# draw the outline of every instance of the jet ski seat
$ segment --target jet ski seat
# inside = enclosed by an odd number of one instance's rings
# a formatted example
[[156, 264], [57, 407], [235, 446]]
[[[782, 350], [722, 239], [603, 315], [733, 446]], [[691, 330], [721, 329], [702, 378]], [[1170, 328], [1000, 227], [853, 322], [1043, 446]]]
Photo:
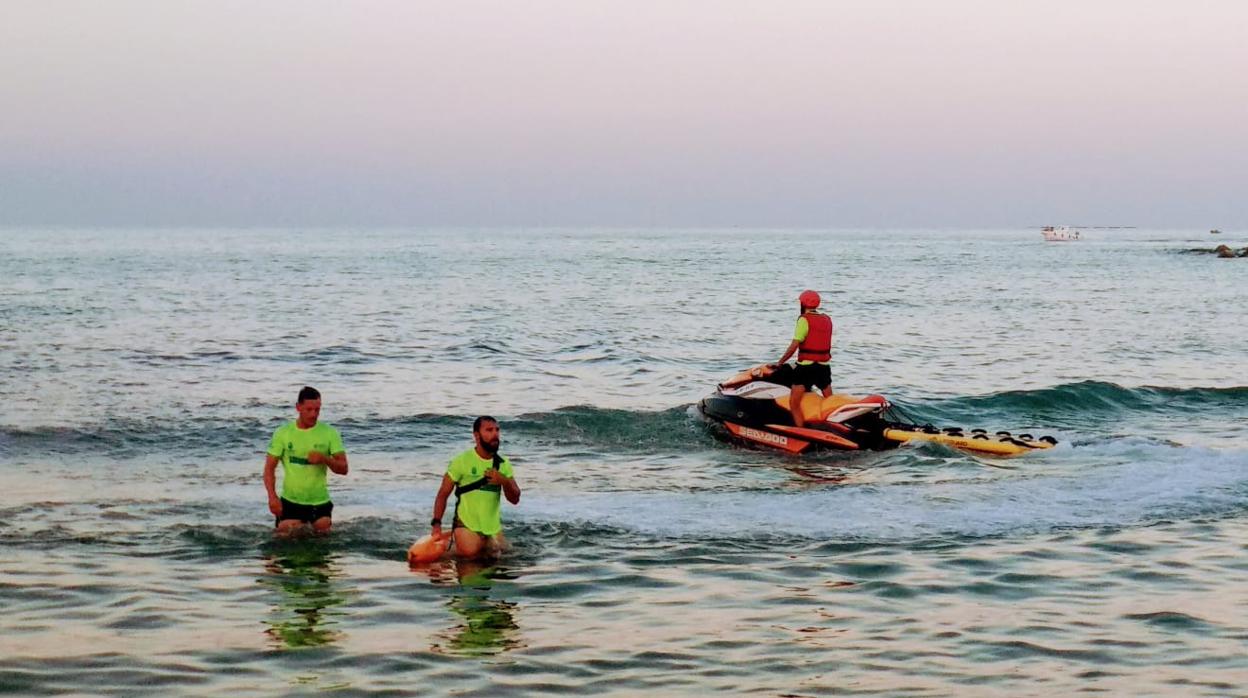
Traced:
[[[834, 394], [826, 398], [816, 392], [808, 392], [803, 395], [801, 403], [803, 417], [806, 422], [815, 422], [824, 420], [838, 408], [844, 405], [860, 401], [862, 398], [844, 394]], [[790, 410], [790, 395], [785, 395], [776, 399], [777, 404], [785, 410]]]

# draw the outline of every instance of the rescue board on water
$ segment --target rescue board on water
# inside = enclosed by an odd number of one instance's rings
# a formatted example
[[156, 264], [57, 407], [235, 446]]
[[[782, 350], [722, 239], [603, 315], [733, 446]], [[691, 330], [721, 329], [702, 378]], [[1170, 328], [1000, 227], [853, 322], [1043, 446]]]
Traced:
[[989, 436], [986, 432], [973, 432], [969, 436], [959, 431], [945, 431], [931, 432], [919, 429], [886, 428], [883, 433], [884, 438], [901, 443], [916, 441], [926, 441], [938, 443], [965, 450], [1000, 455], [1017, 455], [1034, 450], [1051, 448], [1056, 442], [1049, 438], [1035, 439], [1025, 433], [1016, 437], [1004, 432]]

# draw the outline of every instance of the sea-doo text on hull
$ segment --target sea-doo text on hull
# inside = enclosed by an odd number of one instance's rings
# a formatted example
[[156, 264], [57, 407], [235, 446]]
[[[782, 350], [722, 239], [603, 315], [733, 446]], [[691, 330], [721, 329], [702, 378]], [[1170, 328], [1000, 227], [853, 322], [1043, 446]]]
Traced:
[[1051, 437], [1034, 438], [1029, 434], [1012, 435], [1003, 431], [991, 435], [981, 428], [965, 432], [959, 428], [938, 429], [930, 425], [911, 424], [898, 419], [897, 409], [882, 395], [859, 397], [837, 394], [825, 398], [816, 393], [806, 393], [800, 403], [807, 426], [795, 427], [789, 407], [790, 389], [781, 379], [784, 367], [759, 366], [741, 373], [718, 386], [717, 390], [699, 403], [699, 409], [708, 419], [723, 426], [735, 439], [795, 453], [824, 448], [847, 450], [892, 448], [909, 441], [933, 441], [961, 449], [997, 455], [1014, 455], [1053, 446], [1057, 441]]

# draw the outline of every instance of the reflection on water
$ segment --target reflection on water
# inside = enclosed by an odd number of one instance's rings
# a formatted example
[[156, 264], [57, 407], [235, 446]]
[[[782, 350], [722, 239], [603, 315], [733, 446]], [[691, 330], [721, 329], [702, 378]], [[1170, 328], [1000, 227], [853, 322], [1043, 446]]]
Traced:
[[495, 566], [486, 566], [474, 561], [458, 560], [453, 563], [458, 580], [458, 590], [450, 598], [446, 606], [458, 617], [456, 625], [436, 635], [431, 651], [462, 656], [480, 656], [493, 655], [522, 646], [518, 636], [518, 626], [513, 616], [518, 604], [500, 599], [491, 599], [489, 595], [495, 580], [508, 578], [506, 572]]
[[331, 610], [345, 601], [345, 597], [334, 581], [342, 576], [324, 540], [302, 540], [277, 543], [264, 560], [266, 574], [257, 581], [279, 592], [277, 600], [269, 616], [264, 622], [268, 626], [265, 631], [278, 648], [297, 648], [321, 646], [335, 643], [344, 636], [336, 627], [340, 613]]

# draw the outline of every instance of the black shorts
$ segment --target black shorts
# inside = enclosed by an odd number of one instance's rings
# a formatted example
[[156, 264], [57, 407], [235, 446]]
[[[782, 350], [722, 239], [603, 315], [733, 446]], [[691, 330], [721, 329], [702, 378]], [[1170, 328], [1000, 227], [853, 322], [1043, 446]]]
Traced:
[[472, 529], [467, 527], [460, 519], [457, 514], [453, 517], [452, 530], [457, 529], [463, 528], [479, 535], [484, 535], [477, 532]]
[[291, 502], [283, 498], [281, 498], [282, 515], [275, 520], [275, 525], [284, 520], [296, 520], [310, 524], [323, 517], [332, 517], [333, 503], [329, 502], [317, 505], [308, 505]]
[[814, 363], [810, 364], [785, 364], [775, 371], [767, 380], [783, 385], [795, 386], [799, 385], [820, 390], [826, 388], [831, 385], [830, 370], [830, 365], [825, 363]]

